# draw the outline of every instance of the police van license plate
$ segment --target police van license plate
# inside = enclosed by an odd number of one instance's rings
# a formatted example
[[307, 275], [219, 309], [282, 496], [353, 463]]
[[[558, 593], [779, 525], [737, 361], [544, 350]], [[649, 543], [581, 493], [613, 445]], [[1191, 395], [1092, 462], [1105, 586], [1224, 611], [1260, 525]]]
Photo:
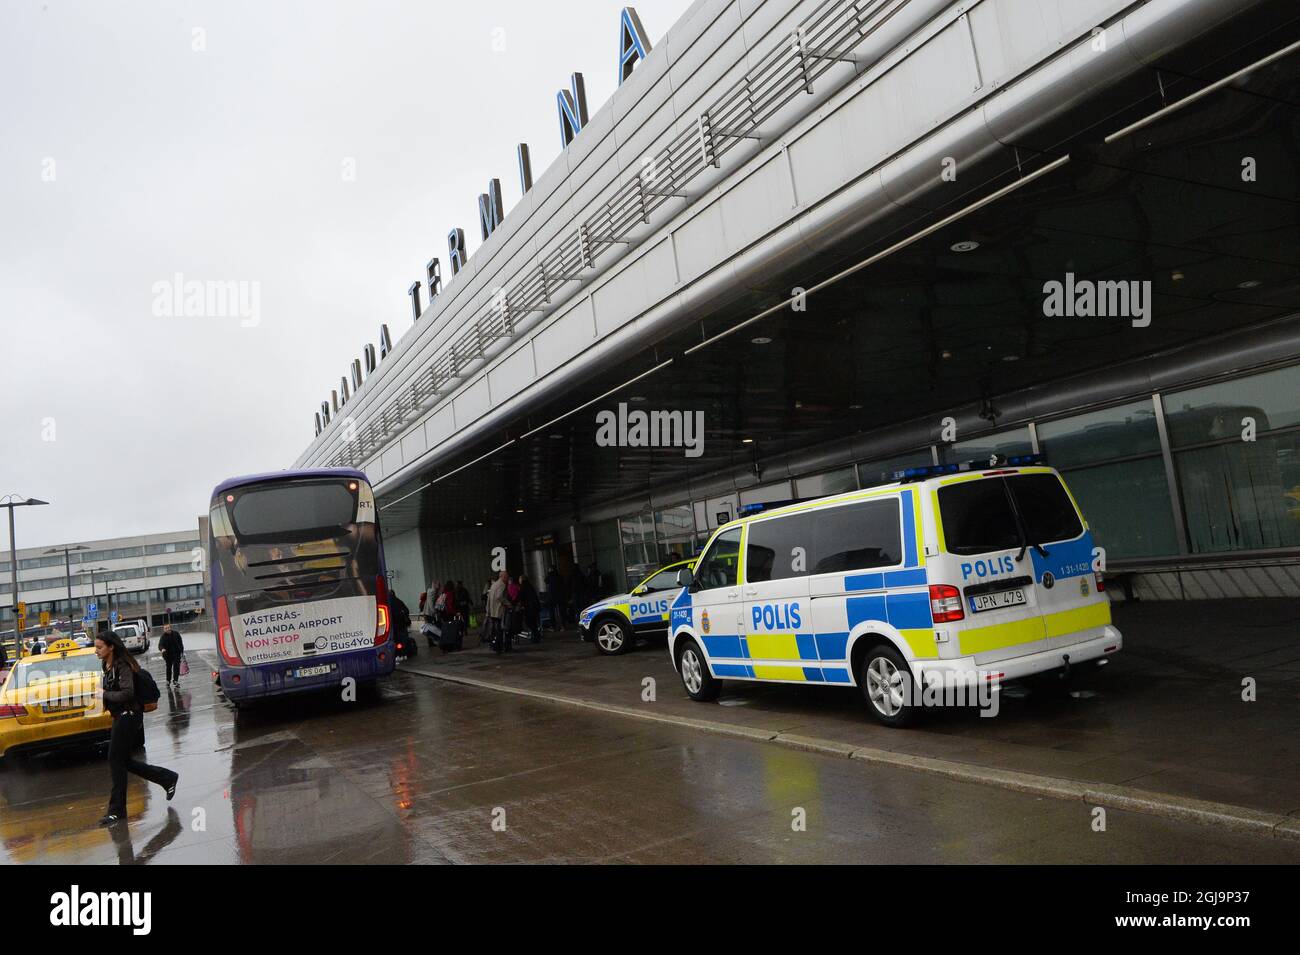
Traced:
[[331, 664], [323, 664], [308, 667], [296, 668], [293, 672], [294, 678], [300, 678], [317, 676], [327, 674], [333, 671], [335, 665]]
[[976, 613], [984, 611], [1000, 609], [1027, 604], [1027, 598], [1024, 590], [1019, 588], [1000, 592], [976, 595], [969, 598], [972, 611]]

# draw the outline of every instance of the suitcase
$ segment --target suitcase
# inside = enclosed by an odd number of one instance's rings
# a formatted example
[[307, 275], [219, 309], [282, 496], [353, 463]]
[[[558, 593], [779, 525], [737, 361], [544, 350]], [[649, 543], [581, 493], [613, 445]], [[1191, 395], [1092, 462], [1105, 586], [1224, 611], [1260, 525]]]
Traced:
[[461, 650], [463, 645], [463, 633], [462, 622], [458, 619], [454, 618], [443, 625], [441, 634], [438, 639], [439, 648], [445, 653]]

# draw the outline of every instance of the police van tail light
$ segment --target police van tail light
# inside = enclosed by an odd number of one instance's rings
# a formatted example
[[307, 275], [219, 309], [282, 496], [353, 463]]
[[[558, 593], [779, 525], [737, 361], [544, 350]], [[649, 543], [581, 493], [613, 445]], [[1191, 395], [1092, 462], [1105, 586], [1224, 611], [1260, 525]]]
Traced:
[[217, 599], [217, 608], [218, 648], [225, 662], [231, 666], [243, 666], [235, 643], [227, 599], [224, 595]]
[[378, 646], [386, 643], [390, 635], [390, 610], [386, 580], [383, 575], [378, 575], [376, 582], [376, 608], [377, 612], [375, 638], [375, 645]]
[[1103, 574], [1099, 571], [1094, 571], [1095, 585], [1096, 591], [1100, 593], [1105, 591], [1105, 586]]
[[960, 592], [956, 586], [943, 584], [929, 585], [930, 603], [932, 616], [934, 623], [944, 623], [958, 621], [964, 619], [964, 612]]

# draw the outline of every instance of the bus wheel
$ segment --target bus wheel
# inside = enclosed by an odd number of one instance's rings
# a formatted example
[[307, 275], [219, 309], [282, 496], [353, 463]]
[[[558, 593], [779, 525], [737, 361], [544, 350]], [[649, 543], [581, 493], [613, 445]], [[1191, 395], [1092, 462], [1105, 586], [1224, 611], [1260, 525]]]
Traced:
[[859, 685], [874, 717], [885, 726], [900, 727], [910, 725], [915, 719], [918, 707], [912, 702], [912, 676], [907, 663], [894, 647], [886, 644], [879, 644], [867, 650], [862, 658], [857, 676]]
[[694, 640], [687, 638], [678, 656], [678, 669], [683, 685], [691, 699], [704, 702], [713, 701], [718, 697], [721, 689], [721, 682], [710, 674], [702, 653]]
[[618, 619], [611, 617], [602, 621], [596, 630], [595, 637], [595, 643], [600, 653], [606, 655], [616, 655], [625, 653], [632, 648], [633, 640], [628, 628]]

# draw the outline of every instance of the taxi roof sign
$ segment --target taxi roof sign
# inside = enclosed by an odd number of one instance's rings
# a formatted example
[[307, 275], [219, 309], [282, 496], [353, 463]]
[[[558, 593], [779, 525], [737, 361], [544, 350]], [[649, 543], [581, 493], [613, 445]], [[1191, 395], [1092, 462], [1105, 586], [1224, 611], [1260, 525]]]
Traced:
[[59, 653], [65, 653], [78, 650], [83, 648], [73, 639], [67, 638], [54, 641], [48, 645], [45, 652], [48, 654]]

